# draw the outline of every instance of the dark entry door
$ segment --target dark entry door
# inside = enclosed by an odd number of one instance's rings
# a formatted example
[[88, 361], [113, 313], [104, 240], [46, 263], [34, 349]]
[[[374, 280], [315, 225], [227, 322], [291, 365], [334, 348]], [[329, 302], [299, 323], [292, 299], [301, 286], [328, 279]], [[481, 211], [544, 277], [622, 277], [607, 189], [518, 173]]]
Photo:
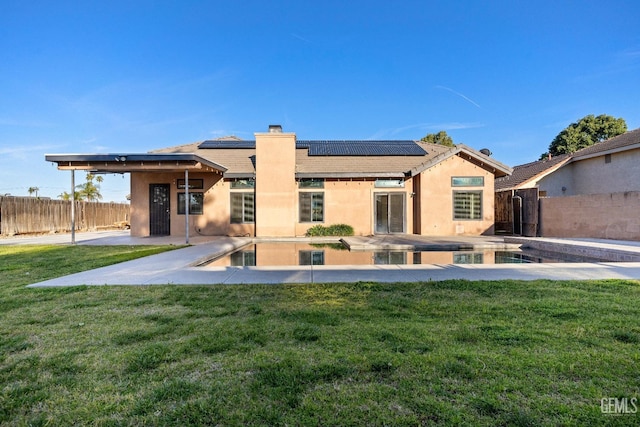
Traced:
[[394, 233], [405, 233], [405, 197], [404, 193], [375, 193], [375, 232], [383, 234]]
[[169, 184], [150, 184], [149, 207], [150, 235], [158, 236], [161, 235], [170, 235], [170, 201]]

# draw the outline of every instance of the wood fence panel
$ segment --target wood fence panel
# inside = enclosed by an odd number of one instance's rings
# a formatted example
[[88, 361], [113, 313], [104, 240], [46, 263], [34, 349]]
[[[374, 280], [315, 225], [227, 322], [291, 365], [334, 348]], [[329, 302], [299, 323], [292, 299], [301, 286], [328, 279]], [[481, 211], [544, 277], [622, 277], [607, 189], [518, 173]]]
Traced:
[[[68, 232], [71, 228], [71, 201], [40, 199], [32, 197], [0, 197], [0, 234], [9, 235], [35, 233]], [[130, 205], [126, 203], [104, 203], [76, 201], [76, 230], [81, 231], [112, 227], [117, 223], [130, 221]]]
[[516, 192], [516, 196], [522, 197], [522, 235], [529, 237], [537, 237], [538, 231], [539, 193], [538, 187], [518, 190]]
[[496, 234], [509, 234], [513, 233], [513, 215], [512, 192], [510, 191], [495, 192], [495, 204], [494, 202], [495, 211], [494, 215], [495, 229]]

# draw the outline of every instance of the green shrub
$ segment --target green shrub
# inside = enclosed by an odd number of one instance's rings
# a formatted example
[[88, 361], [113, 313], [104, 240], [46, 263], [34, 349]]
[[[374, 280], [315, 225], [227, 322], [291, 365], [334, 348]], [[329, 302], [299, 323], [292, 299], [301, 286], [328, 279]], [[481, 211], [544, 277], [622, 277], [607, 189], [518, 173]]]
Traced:
[[307, 230], [306, 235], [310, 237], [321, 236], [352, 236], [354, 233], [353, 227], [349, 225], [343, 224], [334, 224], [329, 226], [317, 225], [312, 227]]

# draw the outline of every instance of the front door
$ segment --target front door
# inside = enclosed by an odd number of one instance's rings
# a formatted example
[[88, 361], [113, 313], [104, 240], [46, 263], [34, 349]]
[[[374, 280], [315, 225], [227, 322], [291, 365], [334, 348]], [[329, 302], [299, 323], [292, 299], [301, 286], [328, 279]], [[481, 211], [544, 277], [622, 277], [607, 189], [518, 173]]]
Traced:
[[149, 197], [149, 217], [150, 235], [155, 236], [170, 235], [170, 188], [169, 184], [150, 184], [149, 188], [150, 192]]
[[375, 207], [374, 211], [375, 219], [375, 233], [381, 234], [398, 233], [405, 233], [405, 193], [394, 192], [396, 193], [375, 193]]

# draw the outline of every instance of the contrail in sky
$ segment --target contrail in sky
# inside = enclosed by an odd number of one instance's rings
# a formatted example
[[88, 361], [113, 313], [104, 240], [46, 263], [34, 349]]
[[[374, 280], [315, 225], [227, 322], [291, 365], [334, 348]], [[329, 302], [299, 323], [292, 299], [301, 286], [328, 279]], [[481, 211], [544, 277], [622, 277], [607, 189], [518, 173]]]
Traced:
[[481, 108], [480, 105], [475, 102], [463, 94], [456, 91], [448, 87], [437, 85], [439, 86], [435, 86], [435, 88], [446, 90], [462, 98], [472, 104], [478, 108]]

